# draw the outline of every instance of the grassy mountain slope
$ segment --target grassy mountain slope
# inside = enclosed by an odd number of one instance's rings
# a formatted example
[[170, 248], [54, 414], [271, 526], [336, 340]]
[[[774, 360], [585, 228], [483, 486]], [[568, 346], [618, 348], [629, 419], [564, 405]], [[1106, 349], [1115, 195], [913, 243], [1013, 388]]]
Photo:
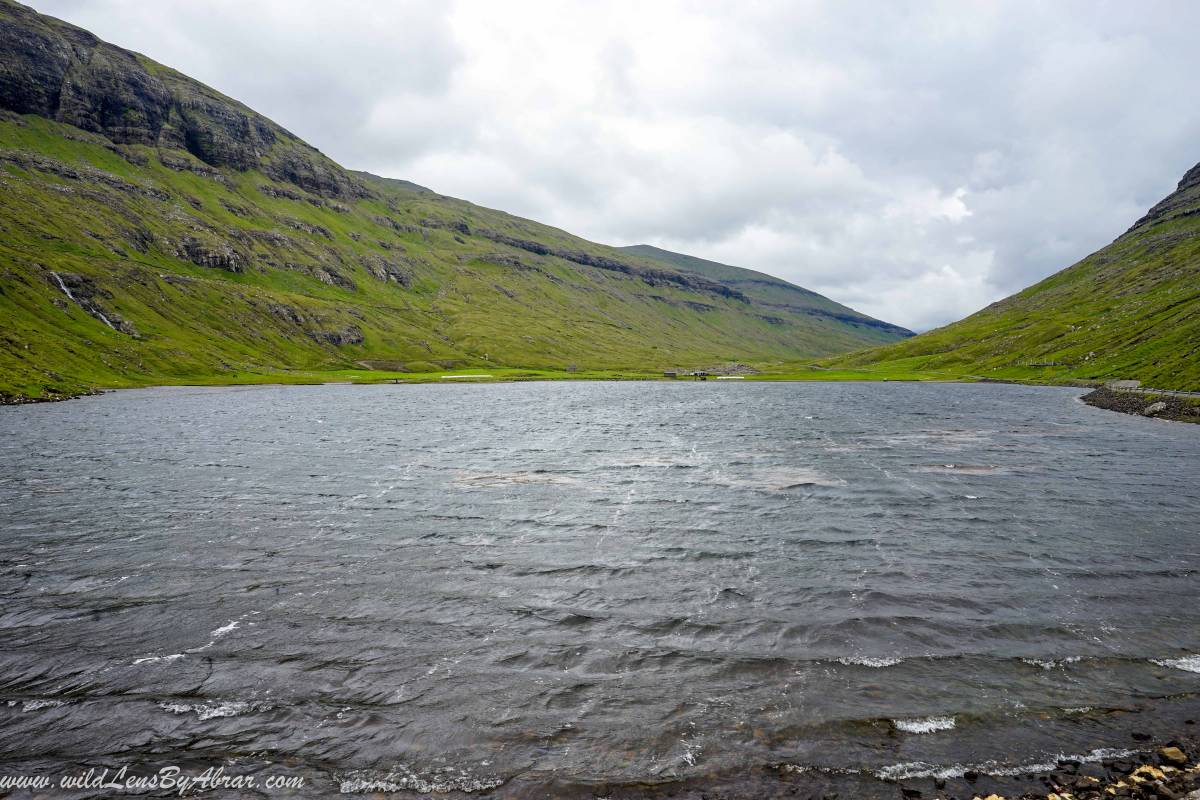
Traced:
[[666, 250], [649, 245], [642, 244], [619, 248], [624, 252], [636, 255], [676, 269], [708, 277], [742, 293], [760, 305], [784, 311], [834, 319], [857, 327], [867, 336], [877, 337], [881, 341], [891, 341], [899, 337], [913, 336], [912, 332], [898, 326], [877, 320], [833, 301], [819, 294], [766, 274], [752, 270], [728, 265]]
[[828, 361], [835, 366], [887, 370], [936, 370], [952, 374], [1052, 382], [1093, 381], [1117, 378], [1139, 379], [1149, 387], [1200, 390], [1200, 168], [1198, 164], [1183, 177], [1177, 189], [1111, 244], [1066, 269], [963, 320], [905, 341]]
[[657, 369], [732, 361], [786, 361], [855, 349], [901, 335], [875, 325], [779, 306], [711, 277], [586, 241], [556, 229], [435, 193], [414, 184], [345, 170], [286, 130], [217, 92], [137, 54], [103, 43], [87, 32], [12, 2], [0, 0], [0, 320], [0, 396], [60, 395], [93, 387], [268, 379], [289, 371], [388, 370], [415, 372], [473, 367], [590, 370]]

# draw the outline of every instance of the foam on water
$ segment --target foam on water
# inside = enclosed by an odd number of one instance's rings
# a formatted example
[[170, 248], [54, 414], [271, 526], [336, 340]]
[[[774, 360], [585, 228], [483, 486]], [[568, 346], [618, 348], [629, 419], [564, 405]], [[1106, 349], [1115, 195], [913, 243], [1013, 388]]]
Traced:
[[210, 636], [214, 638], [218, 638], [227, 634], [235, 630], [240, 626], [242, 620], [231, 620], [228, 624], [219, 627], [210, 632]]
[[873, 668], [884, 668], [896, 665], [902, 663], [904, 659], [897, 657], [841, 657], [835, 660], [839, 663], [846, 665], [863, 666]]
[[242, 701], [226, 701], [222, 702], [188, 704], [184, 703], [164, 702], [159, 703], [159, 707], [176, 714], [194, 713], [201, 721], [220, 718], [237, 716], [255, 711], [266, 710], [270, 707], [261, 704]]
[[1032, 666], [1036, 666], [1046, 670], [1060, 669], [1069, 664], [1077, 663], [1082, 660], [1082, 656], [1071, 656], [1058, 659], [1048, 659], [1022, 658], [1021, 661]]
[[183, 653], [177, 653], [163, 656], [150, 656], [137, 658], [132, 663], [133, 665], [137, 665], [145, 663], [168, 662], [183, 658], [185, 654]]
[[892, 724], [899, 730], [903, 732], [917, 734], [925, 734], [953, 729], [956, 724], [954, 717], [925, 717], [927, 718], [903, 719], [892, 720]]
[[345, 794], [412, 792], [423, 794], [446, 794], [454, 792], [470, 793], [489, 790], [502, 786], [505, 780], [498, 778], [478, 778], [466, 770], [447, 767], [424, 776], [403, 765], [399, 765], [391, 771], [386, 773], [369, 770], [352, 771], [338, 776], [339, 792]]
[[[28, 712], [51, 708], [61, 707], [67, 704], [67, 701], [52, 699], [36, 699], [21, 702], [22, 712]], [[19, 701], [7, 701], [10, 707], [17, 705]]]
[[1038, 761], [1008, 765], [993, 761], [969, 764], [938, 765], [925, 762], [908, 762], [894, 764], [872, 771], [877, 778], [890, 781], [925, 778], [951, 779], [962, 778], [968, 771], [998, 777], [1012, 777], [1050, 771], [1057, 768], [1059, 760], [1070, 760], [1088, 763], [1114, 758], [1124, 758], [1137, 754], [1135, 750], [1099, 748], [1084, 754], [1071, 755], [1057, 754]]
[[1166, 667], [1189, 672], [1200, 673], [1200, 654], [1171, 659], [1152, 659], [1153, 663]]

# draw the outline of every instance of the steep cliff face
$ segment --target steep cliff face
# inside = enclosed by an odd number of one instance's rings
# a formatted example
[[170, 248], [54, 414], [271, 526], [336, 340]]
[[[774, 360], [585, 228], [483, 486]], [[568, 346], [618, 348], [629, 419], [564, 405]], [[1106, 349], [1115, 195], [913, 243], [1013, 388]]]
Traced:
[[271, 176], [324, 196], [340, 198], [362, 197], [366, 190], [332, 162], [276, 124], [199, 83], [123, 49], [105, 43], [90, 33], [7, 0], [0, 5], [0, 109], [20, 114], [34, 114], [104, 136], [115, 143], [184, 150], [206, 164], [241, 171], [258, 169]]
[[1125, 233], [1123, 237], [1136, 236], [1141, 231], [1149, 227], [1165, 223], [1171, 220], [1200, 214], [1200, 163], [1185, 173], [1176, 190], [1154, 206]]
[[[0, 396], [59, 394], [92, 387], [171, 382], [225, 382], [303, 370], [372, 369], [418, 372], [467, 366], [560, 369], [657, 369], [725, 362], [806, 359], [898, 338], [902, 333], [863, 321], [778, 307], [728, 281], [580, 239], [560, 230], [438, 194], [415, 184], [347, 171], [278, 125], [188, 77], [8, 0], [0, 0], [0, 320]], [[793, 286], [795, 296], [831, 302]]]
[[1058, 381], [1136, 379], [1156, 388], [1200, 390], [1200, 168], [1199, 164], [1186, 172], [1177, 188], [1111, 244], [1066, 269], [959, 322], [900, 343], [837, 359], [841, 365], [940, 370], [986, 377]]

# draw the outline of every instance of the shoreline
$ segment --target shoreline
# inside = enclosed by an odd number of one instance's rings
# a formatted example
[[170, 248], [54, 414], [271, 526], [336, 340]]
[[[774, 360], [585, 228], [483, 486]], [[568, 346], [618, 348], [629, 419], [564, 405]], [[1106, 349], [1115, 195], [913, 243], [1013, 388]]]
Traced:
[[1164, 394], [1156, 394], [1150, 391], [1116, 390], [1105, 387], [1100, 387], [1079, 398], [1082, 402], [1092, 407], [1124, 414], [1184, 423], [1200, 423], [1200, 399], [1189, 398]]
[[1096, 750], [1086, 754], [1070, 755], [1061, 754], [1044, 764], [1030, 765], [1022, 771], [1000, 767], [989, 772], [983, 764], [910, 777], [885, 778], [866, 770], [828, 770], [783, 764], [750, 767], [746, 769], [659, 783], [626, 783], [589, 785], [511, 781], [486, 796], [495, 800], [528, 800], [550, 796], [567, 800], [723, 800], [919, 800], [1045, 800], [1200, 800], [1200, 737], [1190, 734], [1158, 742], [1134, 741], [1129, 749]]
[[[438, 374], [427, 374], [351, 380], [278, 380], [285, 375], [271, 375], [269, 380], [255, 381], [151, 383], [141, 385], [92, 387], [75, 392], [56, 392], [42, 396], [31, 396], [0, 391], [0, 407], [62, 402], [116, 392], [152, 389], [188, 388], [199, 389], [344, 385], [351, 386], [456, 384], [471, 383], [630, 382], [665, 383], [700, 383], [732, 377], [712, 373], [706, 380], [688, 377], [672, 378], [653, 373], [624, 373], [615, 370], [610, 374], [579, 375], [567, 373], [464, 375], [445, 376]], [[856, 370], [834, 371], [815, 371], [809, 376], [801, 377], [796, 373], [762, 373], [738, 376], [739, 382], [762, 383], [921, 383], [944, 384], [993, 384], [1063, 388], [1087, 388], [1073, 384], [1039, 383], [1012, 380], [978, 379], [972, 376], [945, 377], [924, 375], [873, 377]], [[513, 373], [539, 372], [512, 368]]]

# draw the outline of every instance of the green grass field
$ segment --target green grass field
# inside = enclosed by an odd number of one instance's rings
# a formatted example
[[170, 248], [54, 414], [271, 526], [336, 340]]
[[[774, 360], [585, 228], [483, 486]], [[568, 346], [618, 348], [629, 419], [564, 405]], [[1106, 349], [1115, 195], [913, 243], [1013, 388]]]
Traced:
[[1095, 383], [1115, 379], [1136, 379], [1153, 388], [1200, 390], [1200, 170], [1189, 171], [1179, 189], [1113, 243], [1072, 266], [965, 319], [908, 340], [820, 362], [832, 368], [863, 368], [922, 372], [929, 370], [997, 380], [1043, 383]]

